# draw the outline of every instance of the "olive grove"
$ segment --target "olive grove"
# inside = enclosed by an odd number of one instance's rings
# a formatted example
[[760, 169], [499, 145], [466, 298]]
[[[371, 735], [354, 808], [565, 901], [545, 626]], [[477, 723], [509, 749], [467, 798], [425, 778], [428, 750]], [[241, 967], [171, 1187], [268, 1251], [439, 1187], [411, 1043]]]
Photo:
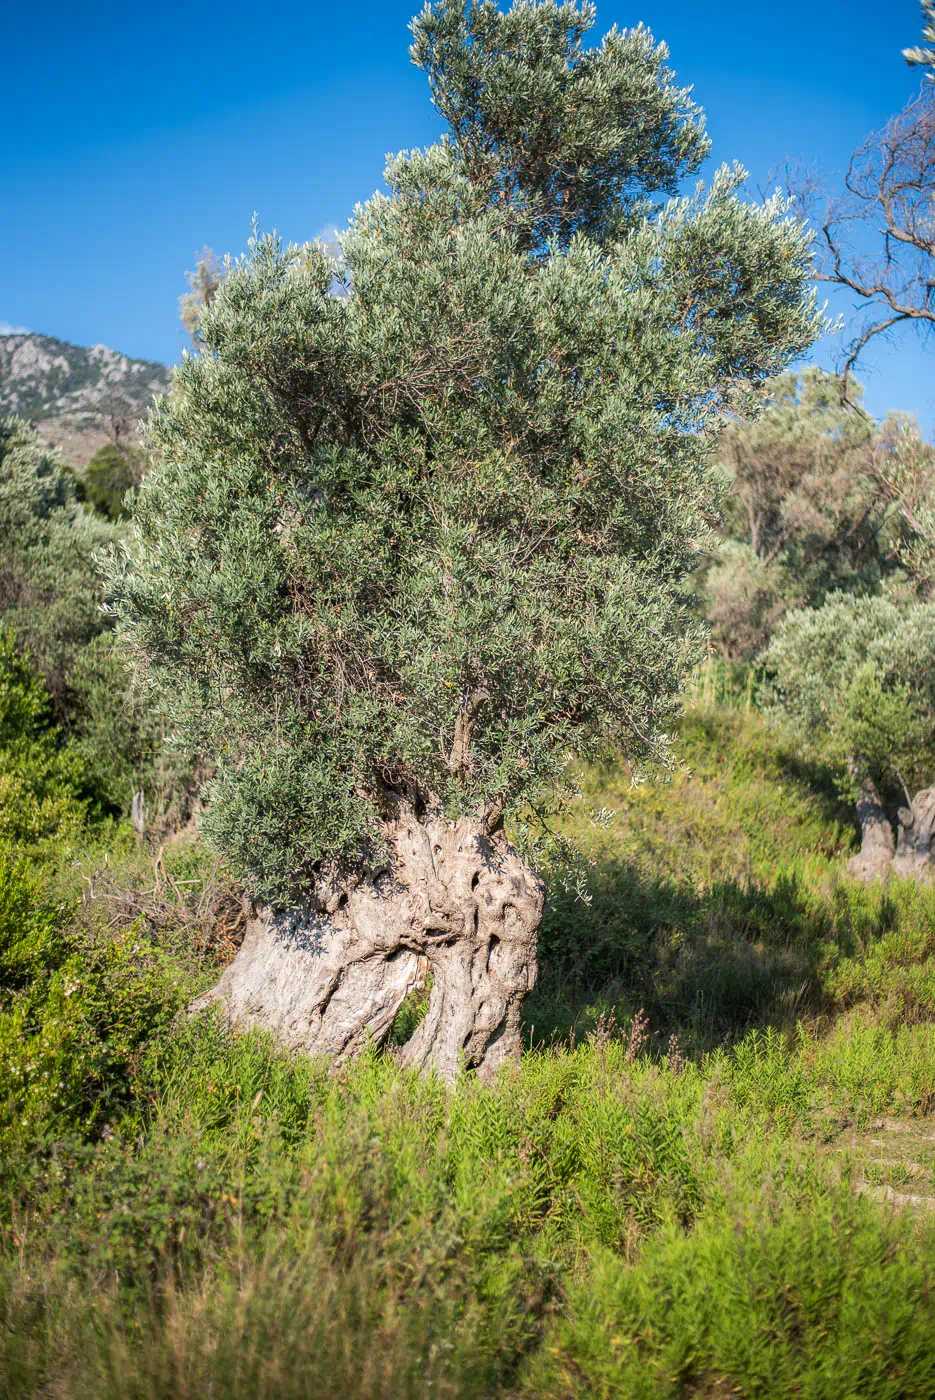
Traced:
[[[820, 605], [826, 596], [839, 590], [862, 595], [876, 592], [904, 568], [903, 551], [915, 533], [892, 490], [894, 474], [919, 473], [935, 455], [921, 439], [917, 424], [892, 414], [880, 425], [842, 401], [846, 388], [843, 378], [812, 367], [803, 373], [782, 375], [765, 387], [763, 411], [755, 420], [733, 418], [726, 421], [715, 456], [724, 478], [725, 494], [717, 548], [701, 575], [701, 589], [714, 645], [731, 662], [747, 662], [763, 650], [782, 615], [797, 607]], [[859, 386], [850, 386], [851, 404], [860, 404]]]

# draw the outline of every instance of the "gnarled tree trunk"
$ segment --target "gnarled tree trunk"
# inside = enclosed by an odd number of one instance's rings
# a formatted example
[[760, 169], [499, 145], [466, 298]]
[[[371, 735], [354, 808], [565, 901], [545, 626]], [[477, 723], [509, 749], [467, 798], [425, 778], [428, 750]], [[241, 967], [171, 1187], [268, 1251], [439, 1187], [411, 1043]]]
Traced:
[[[920, 790], [912, 800], [910, 806], [901, 808], [898, 814], [898, 842], [894, 843], [893, 828], [886, 815], [873, 782], [867, 776], [862, 776], [857, 810], [862, 840], [860, 852], [848, 862], [848, 870], [851, 875], [868, 883], [886, 879], [890, 873], [927, 882], [935, 879], [935, 852], [932, 847], [935, 836], [935, 787]], [[858, 760], [850, 765], [853, 774], [862, 771]]]
[[895, 846], [892, 827], [887, 817], [874, 784], [868, 777], [863, 777], [857, 807], [857, 813], [861, 831], [861, 851], [848, 861], [848, 871], [853, 877], [869, 883], [885, 880], [893, 863]]
[[544, 886], [500, 832], [489, 834], [483, 817], [447, 821], [437, 806], [420, 815], [405, 802], [385, 832], [393, 859], [385, 870], [320, 887], [314, 908], [281, 913], [254, 906], [243, 946], [214, 989], [196, 1001], [193, 1010], [219, 1001], [233, 1024], [271, 1029], [292, 1047], [342, 1063], [370, 1043], [382, 1042], [408, 992], [433, 977], [426, 1016], [402, 1052], [403, 1063], [432, 1068], [451, 1081], [463, 1065], [488, 1079], [505, 1059], [520, 1052], [520, 1008], [536, 977], [536, 935], [543, 908]]
[[894, 873], [928, 881], [935, 879], [935, 861], [932, 848], [935, 831], [935, 786], [919, 791], [913, 799], [910, 807], [901, 808], [898, 814], [899, 826], [898, 844], [892, 868]]

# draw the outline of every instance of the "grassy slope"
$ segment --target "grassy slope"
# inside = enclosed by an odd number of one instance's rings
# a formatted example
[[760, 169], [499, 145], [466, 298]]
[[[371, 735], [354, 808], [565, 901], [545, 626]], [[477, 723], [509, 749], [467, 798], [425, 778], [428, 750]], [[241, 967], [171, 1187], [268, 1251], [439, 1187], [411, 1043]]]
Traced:
[[[590, 906], [559, 892], [543, 932], [543, 972], [528, 1018], [548, 1037], [556, 1025], [588, 1030], [599, 1013], [615, 1007], [619, 1021], [643, 1007], [660, 1036], [677, 1033], [683, 1049], [696, 1054], [735, 1040], [757, 1026], [792, 1030], [800, 1020], [818, 1027], [860, 998], [871, 997], [880, 1015], [901, 1022], [935, 1015], [932, 927], [935, 903], [930, 893], [904, 885], [868, 890], [846, 879], [844, 867], [855, 836], [850, 816], [837, 804], [826, 773], [808, 766], [755, 714], [746, 717], [738, 710], [695, 710], [684, 721], [681, 750], [686, 768], [671, 784], [634, 787], [624, 766], [586, 773], [582, 797], [568, 823], [571, 834], [592, 860]], [[615, 811], [608, 825], [594, 825], [588, 813], [603, 806]]]
[[[398, 1070], [391, 1056], [375, 1056], [337, 1078], [254, 1037], [232, 1039], [207, 1018], [172, 1029], [172, 1015], [222, 958], [232, 914], [213, 863], [183, 842], [154, 871], [151, 854], [115, 845], [106, 874], [100, 850], [27, 887], [11, 875], [0, 920], [8, 1009], [0, 1015], [0, 1396], [137, 1397], [216, 1396], [697, 1396], [928, 1397], [935, 1392], [935, 1315], [928, 1210], [935, 1166], [928, 1116], [935, 1100], [935, 894], [906, 887], [866, 891], [841, 878], [851, 834], [825, 783], [752, 716], [696, 711], [682, 734], [691, 775], [633, 792], [623, 771], [592, 772], [570, 826], [594, 859], [590, 905], [559, 894], [544, 927], [540, 985], [528, 1011], [532, 1051], [490, 1091], [465, 1082], [454, 1094]], [[589, 806], [617, 809], [606, 828], [587, 822]], [[70, 880], [94, 893], [69, 915]]]

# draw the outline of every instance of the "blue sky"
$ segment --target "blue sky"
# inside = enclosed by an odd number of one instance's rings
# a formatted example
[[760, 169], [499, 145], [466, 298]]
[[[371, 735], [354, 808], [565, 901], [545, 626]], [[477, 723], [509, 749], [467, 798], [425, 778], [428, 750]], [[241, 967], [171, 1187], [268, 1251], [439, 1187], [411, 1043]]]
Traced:
[[[135, 356], [173, 361], [186, 341], [177, 319], [177, 300], [196, 249], [207, 243], [220, 252], [243, 250], [254, 210], [264, 226], [299, 241], [346, 220], [355, 204], [379, 186], [386, 152], [435, 140], [442, 128], [429, 103], [423, 76], [409, 65], [407, 26], [414, 0], [345, 5], [239, 2], [202, 13], [172, 0], [157, 7], [51, 0], [41, 7], [10, 6], [3, 23], [4, 71], [0, 97], [0, 320], [82, 344], [101, 342]], [[758, 185], [782, 162], [793, 159], [838, 174], [861, 138], [901, 107], [918, 88], [918, 75], [901, 61], [900, 50], [918, 40], [921, 24], [917, 0], [788, 0], [782, 7], [749, 0], [598, 0], [598, 30], [644, 21], [671, 49], [673, 66], [707, 112], [715, 162], [740, 158]], [[869, 408], [878, 415], [890, 408], [916, 411], [928, 432], [935, 426], [935, 391], [925, 346], [909, 335], [873, 348], [862, 371]], [[816, 358], [830, 366], [837, 347], [826, 342]]]

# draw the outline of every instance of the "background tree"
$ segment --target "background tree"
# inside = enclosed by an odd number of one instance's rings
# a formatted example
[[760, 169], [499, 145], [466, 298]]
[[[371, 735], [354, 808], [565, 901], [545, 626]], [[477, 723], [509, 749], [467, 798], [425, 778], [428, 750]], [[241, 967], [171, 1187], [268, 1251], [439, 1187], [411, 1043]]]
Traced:
[[31, 426], [21, 419], [10, 417], [0, 420], [0, 618], [16, 632], [20, 642], [36, 660], [55, 700], [60, 719], [66, 708], [76, 656], [102, 628], [100, 574], [93, 560], [96, 553], [119, 540], [119, 531], [84, 508], [77, 498], [73, 474], [66, 468], [59, 453], [42, 445]]
[[190, 289], [179, 297], [180, 318], [194, 345], [199, 345], [201, 320], [205, 310], [210, 304], [220, 284], [223, 273], [220, 263], [212, 249], [206, 246], [196, 256], [195, 270], [185, 273]]
[[876, 485], [883, 496], [897, 511], [902, 528], [897, 546], [899, 561], [906, 572], [917, 597], [930, 598], [935, 580], [935, 448], [923, 441], [915, 422], [902, 416], [893, 416], [884, 423], [873, 462]]
[[[880, 427], [842, 403], [843, 380], [814, 368], [800, 375], [784, 375], [765, 388], [765, 410], [756, 421], [729, 420], [720, 438], [717, 459], [726, 483], [720, 546], [702, 575], [705, 607], [717, 648], [732, 661], [748, 661], [765, 646], [778, 620], [790, 608], [819, 605], [830, 592], [874, 593], [905, 566], [905, 549], [914, 530], [890, 483], [911, 473], [917, 480], [924, 463], [935, 460], [914, 423], [894, 417]], [[851, 400], [859, 403], [860, 388], [851, 389]]]
[[[881, 131], [868, 137], [851, 158], [842, 194], [825, 201], [820, 185], [813, 179], [798, 180], [796, 193], [801, 209], [819, 229], [817, 277], [852, 292], [865, 311], [846, 356], [845, 373], [848, 377], [871, 338], [899, 327], [912, 326], [926, 334], [935, 321], [935, 84], [926, 80], [919, 95]], [[935, 53], [929, 46], [904, 51], [906, 61], [932, 70]], [[935, 23], [931, 3], [922, 4], [926, 23], [924, 38], [931, 40]]]
[[42, 446], [33, 428], [20, 418], [0, 418], [0, 620], [4, 656], [15, 642], [20, 651], [41, 674], [51, 696], [55, 721], [68, 741], [71, 766], [82, 762], [88, 796], [112, 811], [127, 812], [134, 790], [146, 789], [153, 814], [184, 815], [191, 794], [186, 756], [165, 752], [163, 720], [152, 698], [131, 684], [126, 660], [115, 643], [111, 622], [104, 614], [100, 554], [120, 543], [124, 528], [101, 517], [78, 500], [75, 477], [56, 451]]
[[[933, 878], [932, 838], [935, 833], [935, 787], [927, 786], [935, 775], [935, 605], [930, 603], [898, 604], [886, 597], [859, 598], [835, 595], [820, 608], [794, 611], [781, 623], [765, 657], [769, 681], [768, 695], [774, 711], [794, 726], [810, 746], [834, 764], [842, 794], [856, 803], [862, 838], [861, 852], [851, 863], [852, 873], [864, 879], [880, 878], [891, 868], [897, 873]], [[895, 843], [889, 814], [898, 808], [898, 847]]]
[[107, 443], [96, 452], [81, 475], [80, 480], [84, 500], [103, 518], [113, 521], [128, 519], [131, 512], [127, 498], [129, 493], [138, 487], [147, 465], [143, 450], [131, 446]]
[[405, 995], [428, 966], [433, 979], [427, 1014], [402, 1055], [452, 1076], [462, 1062], [488, 1073], [519, 1046], [520, 1005], [533, 980], [543, 889], [528, 860], [504, 835], [505, 820], [536, 821], [565, 787], [569, 756], [622, 748], [634, 760], [662, 756], [699, 640], [684, 585], [706, 540], [713, 493], [707, 456], [721, 413], [812, 341], [820, 324], [808, 288], [808, 240], [778, 198], [759, 208], [741, 198], [742, 171], [721, 169], [706, 192], [658, 204], [707, 150], [700, 117], [647, 31], [611, 32], [599, 48], [584, 49], [592, 6], [440, 3], [414, 20], [412, 52], [452, 130], [437, 146], [397, 156], [385, 172], [389, 190], [359, 209], [343, 242], [348, 296], [329, 296], [334, 267], [319, 248], [289, 249], [265, 237], [226, 276], [199, 323], [206, 354], [185, 360], [149, 429], [157, 464], [140, 489], [133, 566], [114, 571], [114, 604], [189, 739], [217, 763], [205, 828], [257, 897], [244, 947], [214, 992], [235, 1020], [273, 1026], [295, 1045], [341, 1057], [384, 1035]]

